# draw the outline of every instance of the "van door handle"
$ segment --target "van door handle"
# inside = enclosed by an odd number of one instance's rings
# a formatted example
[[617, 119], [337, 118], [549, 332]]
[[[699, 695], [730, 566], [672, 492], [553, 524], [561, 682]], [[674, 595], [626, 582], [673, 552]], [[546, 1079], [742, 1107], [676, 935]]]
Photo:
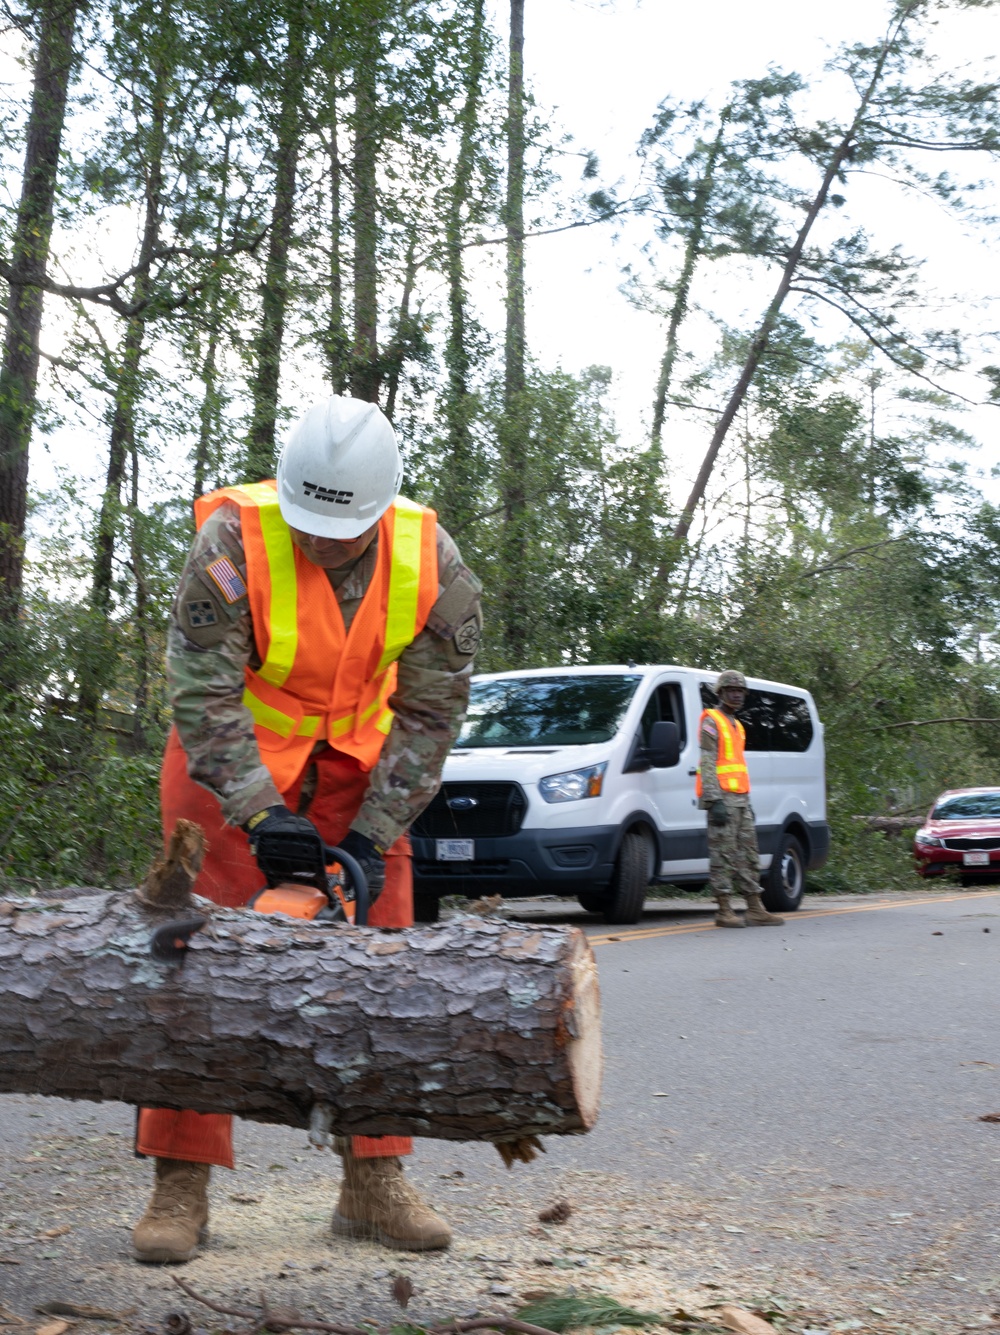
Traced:
[[693, 777], [697, 775], [698, 771], [696, 768], [690, 768], [687, 772], [689, 776]]

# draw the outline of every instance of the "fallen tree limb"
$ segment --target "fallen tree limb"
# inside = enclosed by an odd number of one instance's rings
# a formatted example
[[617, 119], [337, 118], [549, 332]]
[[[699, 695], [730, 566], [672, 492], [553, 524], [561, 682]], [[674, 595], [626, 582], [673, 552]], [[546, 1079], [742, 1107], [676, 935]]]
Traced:
[[872, 730], [877, 731], [891, 730], [903, 728], [913, 728], [944, 724], [1000, 724], [1000, 717], [987, 717], [954, 716], [947, 717], [897, 722], [874, 726]]
[[[98, 894], [52, 901], [0, 900], [0, 1091], [231, 1113], [260, 1122], [312, 1128], [314, 1144], [328, 1134], [396, 1134], [511, 1144], [537, 1135], [584, 1133], [597, 1119], [601, 1065], [598, 985], [592, 952], [581, 931], [469, 917], [435, 926], [385, 932], [222, 909], [186, 894], [201, 852], [189, 843], [136, 895]], [[170, 939], [180, 911], [192, 922], [192, 911], [208, 921], [173, 958], [153, 958], [150, 937]], [[517, 1145], [512, 1158], [531, 1153]]]

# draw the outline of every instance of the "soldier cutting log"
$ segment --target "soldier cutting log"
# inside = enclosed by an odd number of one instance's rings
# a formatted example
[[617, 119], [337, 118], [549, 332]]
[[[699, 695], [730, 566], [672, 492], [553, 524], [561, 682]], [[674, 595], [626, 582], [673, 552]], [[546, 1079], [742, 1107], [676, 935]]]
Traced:
[[[400, 497], [402, 466], [393, 428], [375, 404], [336, 395], [310, 408], [294, 427], [281, 455], [275, 481], [223, 488], [195, 502], [197, 533], [173, 608], [166, 659], [174, 720], [161, 775], [162, 816], [167, 835], [181, 817], [197, 822], [207, 834], [208, 850], [195, 891], [226, 907], [246, 905], [268, 877], [265, 850], [293, 875], [311, 868], [324, 843], [342, 846], [364, 869], [373, 899], [369, 922], [376, 927], [406, 927], [413, 923], [411, 851], [405, 831], [438, 790], [443, 763], [465, 716], [472, 662], [481, 638], [480, 586], [432, 511]], [[136, 1258], [151, 1262], [180, 1262], [194, 1256], [208, 1221], [207, 1189], [211, 1165], [234, 1166], [230, 1115], [145, 1107], [138, 1118], [137, 1151], [155, 1158], [155, 1190], [133, 1237]], [[355, 1136], [336, 1141], [345, 1172], [332, 1226], [339, 1235], [376, 1238], [389, 1247], [426, 1250], [448, 1247], [451, 1231], [403, 1177], [401, 1157], [412, 1152], [408, 1138]]]

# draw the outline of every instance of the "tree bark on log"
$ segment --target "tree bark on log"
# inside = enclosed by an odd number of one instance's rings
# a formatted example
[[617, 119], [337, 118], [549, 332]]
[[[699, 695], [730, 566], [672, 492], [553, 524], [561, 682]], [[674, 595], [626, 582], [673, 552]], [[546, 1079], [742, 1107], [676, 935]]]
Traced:
[[[533, 1135], [585, 1133], [597, 1118], [601, 1071], [600, 1006], [595, 961], [585, 936], [577, 928], [529, 926], [471, 916], [434, 927], [384, 931], [221, 909], [203, 900], [178, 897], [209, 920], [174, 963], [150, 955], [151, 933], [180, 915], [151, 903], [148, 897], [97, 893], [58, 901], [0, 900], [0, 1091], [230, 1113], [256, 1121], [306, 1127], [319, 1108], [332, 1132], [511, 1142]], [[185, 876], [167, 867], [162, 883]]]

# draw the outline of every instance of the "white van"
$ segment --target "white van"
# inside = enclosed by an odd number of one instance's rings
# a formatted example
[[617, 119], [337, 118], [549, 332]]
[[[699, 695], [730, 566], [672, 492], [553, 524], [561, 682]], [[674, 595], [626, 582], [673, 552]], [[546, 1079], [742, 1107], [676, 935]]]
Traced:
[[[688, 667], [626, 665], [516, 671], [473, 677], [467, 721], [445, 766], [441, 790], [412, 827], [417, 921], [434, 921], [440, 895], [575, 895], [587, 911], [602, 912], [609, 923], [638, 922], [649, 882], [701, 887], [708, 879], [706, 816], [697, 806], [693, 785], [699, 759], [698, 720], [703, 708], [717, 704], [713, 688], [717, 673]], [[763, 901], [773, 911], [795, 910], [802, 899], [806, 870], [822, 866], [828, 853], [823, 732], [811, 694], [792, 686], [750, 677], [742, 719], [762, 863]]]

